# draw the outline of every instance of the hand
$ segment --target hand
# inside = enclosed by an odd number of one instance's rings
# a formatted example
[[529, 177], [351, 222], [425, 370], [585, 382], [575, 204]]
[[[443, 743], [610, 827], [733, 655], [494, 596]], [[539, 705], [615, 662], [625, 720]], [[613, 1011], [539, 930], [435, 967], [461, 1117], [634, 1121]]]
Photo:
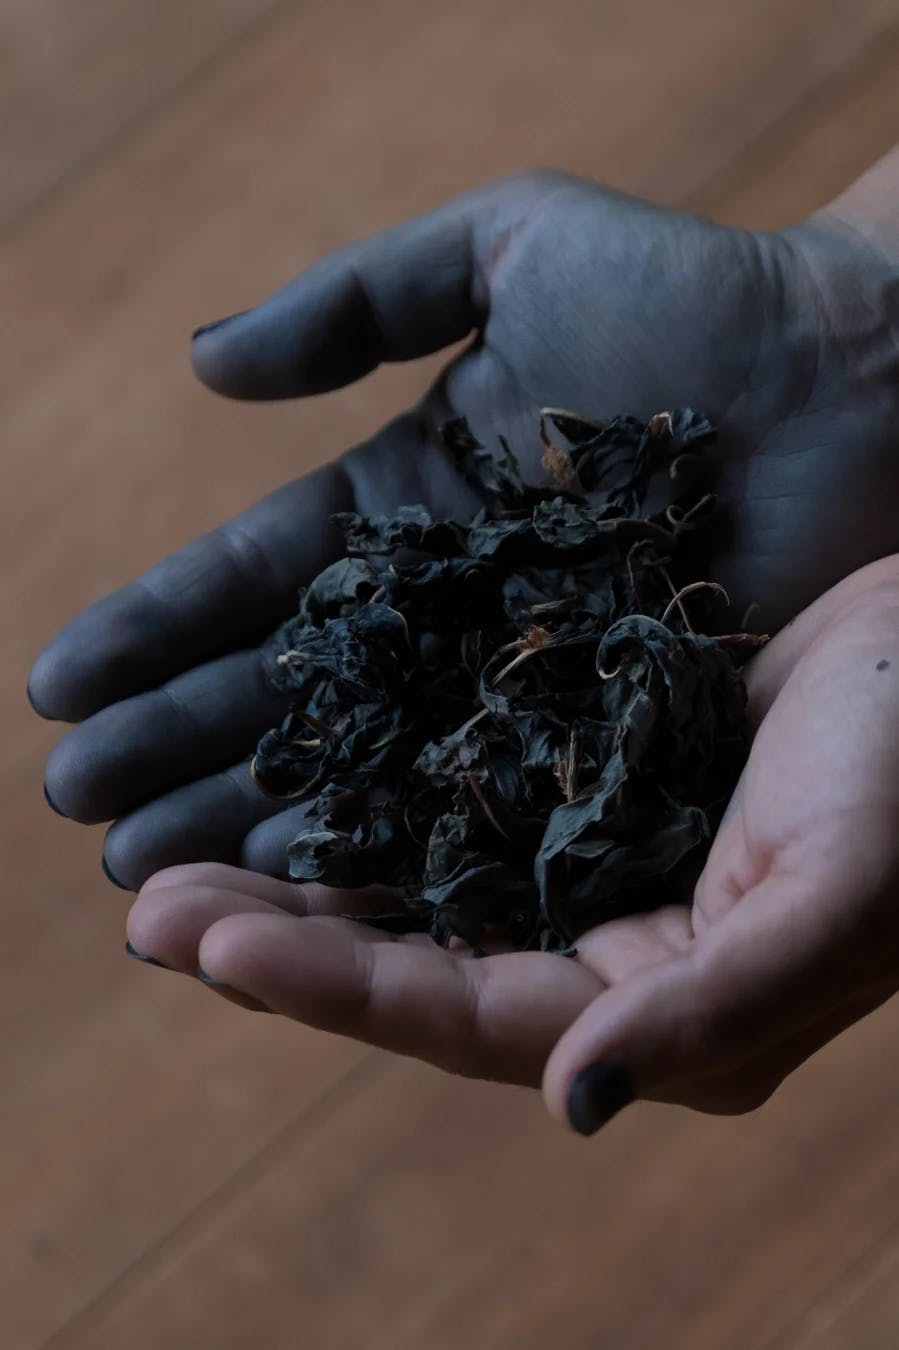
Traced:
[[745, 1111], [763, 1102], [788, 1073], [829, 1039], [889, 997], [899, 986], [899, 932], [895, 919], [899, 864], [899, 557], [858, 572], [817, 602], [754, 659], [749, 669], [751, 721], [757, 726], [749, 760], [696, 888], [693, 903], [606, 923], [581, 937], [576, 959], [537, 953], [492, 955], [478, 961], [462, 951], [447, 952], [421, 936], [394, 938], [339, 916], [379, 903], [359, 894], [299, 886], [209, 863], [164, 871], [147, 882], [130, 912], [127, 934], [137, 951], [192, 976], [201, 968], [223, 990], [297, 1020], [424, 1059], [455, 1072], [533, 1085], [541, 1081], [551, 1112], [589, 1133], [634, 1095], [715, 1112]]
[[115, 819], [105, 843], [105, 866], [121, 884], [134, 888], [164, 865], [211, 858], [283, 875], [285, 845], [298, 830], [298, 812], [281, 812], [252, 786], [246, 763], [260, 733], [278, 721], [284, 709], [266, 680], [273, 654], [265, 636], [295, 608], [297, 589], [335, 556], [336, 541], [325, 521], [336, 510], [389, 511], [400, 503], [425, 501], [437, 514], [468, 512], [474, 505], [439, 443], [438, 425], [451, 414], [464, 414], [488, 444], [502, 431], [536, 471], [538, 407], [554, 403], [600, 419], [624, 411], [644, 416], [688, 401], [722, 427], [717, 488], [729, 511], [714, 575], [732, 591], [736, 617], [751, 599], [761, 604], [761, 622], [772, 630], [832, 582], [864, 562], [899, 548], [899, 476], [893, 470], [899, 384], [893, 373], [897, 347], [886, 316], [896, 268], [886, 251], [828, 216], [776, 235], [733, 230], [648, 205], [563, 175], [539, 174], [500, 183], [324, 260], [262, 306], [199, 335], [193, 352], [197, 374], [215, 390], [247, 399], [314, 394], [358, 378], [378, 364], [432, 352], [475, 331], [476, 337], [419, 405], [339, 461], [282, 489], [85, 612], [50, 644], [34, 666], [29, 692], [43, 715], [81, 723], [51, 753], [46, 779], [49, 798], [63, 813], [85, 822]]

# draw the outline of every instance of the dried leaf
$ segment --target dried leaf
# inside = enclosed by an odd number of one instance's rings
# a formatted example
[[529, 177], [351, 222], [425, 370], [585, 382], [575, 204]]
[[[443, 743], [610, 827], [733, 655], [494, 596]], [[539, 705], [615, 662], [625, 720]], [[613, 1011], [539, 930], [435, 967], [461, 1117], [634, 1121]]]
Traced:
[[[348, 887], [388, 884], [406, 899], [372, 923], [429, 932], [438, 942], [461, 936], [478, 953], [487, 934], [500, 933], [515, 946], [569, 952], [573, 938], [591, 923], [669, 900], [680, 866], [706, 848], [746, 758], [745, 689], [736, 656], [764, 639], [732, 632], [720, 643], [703, 631], [719, 598], [695, 588], [696, 553], [681, 541], [703, 528], [715, 504], [692, 470], [716, 435], [707, 420], [689, 409], [660, 413], [646, 424], [625, 416], [603, 425], [547, 408], [540, 422], [552, 484], [540, 488], [525, 483], [506, 443], [490, 454], [459, 418], [443, 431], [450, 454], [486, 505], [470, 523], [435, 519], [421, 506], [406, 506], [390, 517], [337, 516], [351, 555], [325, 570], [302, 595], [298, 614], [280, 629], [276, 681], [294, 700], [288, 718], [260, 741], [253, 767], [259, 785], [271, 795], [312, 802], [309, 824], [289, 848], [291, 877]], [[550, 440], [547, 424], [569, 443], [567, 451]]]

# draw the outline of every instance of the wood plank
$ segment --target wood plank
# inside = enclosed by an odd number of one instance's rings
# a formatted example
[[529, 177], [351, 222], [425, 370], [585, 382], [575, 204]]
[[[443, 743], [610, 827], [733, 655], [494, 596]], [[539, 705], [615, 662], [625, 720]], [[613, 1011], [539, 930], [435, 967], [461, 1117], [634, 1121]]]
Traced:
[[[13, 805], [1, 827], [10, 896], [0, 989], [3, 1036], [0, 1182], [7, 1218], [0, 1244], [4, 1344], [74, 1346], [266, 1344], [296, 1344], [299, 1326], [324, 1347], [363, 1343], [383, 1314], [383, 1345], [535, 1345], [538, 1332], [577, 1346], [632, 1346], [635, 1308], [648, 1345], [666, 1344], [669, 1312], [684, 1347], [752, 1346], [885, 1228], [878, 1187], [895, 1213], [890, 1104], [871, 1067], [888, 1060], [895, 1026], [887, 1009], [808, 1069], [763, 1116], [734, 1125], [640, 1107], [589, 1152], [549, 1127], [536, 1099], [457, 1082], [221, 1005], [195, 986], [120, 960], [121, 902], [96, 875], [97, 835], [47, 818], [40, 796], [40, 757], [52, 734], [21, 715], [20, 690], [32, 651], [72, 612], [252, 497], [350, 443], [415, 396], [436, 363], [387, 370], [348, 392], [296, 406], [244, 408], [215, 401], [192, 384], [176, 333], [250, 301], [322, 251], [500, 171], [549, 161], [688, 205], [738, 155], [890, 26], [892, 4], [690, 0], [675, 10], [654, 0], [549, 7], [534, 0], [466, 0], [439, 13], [406, 0], [334, 0], [293, 9], [278, 28], [258, 36], [0, 250], [7, 333], [0, 374], [0, 422], [9, 488], [2, 587], [12, 621], [0, 690], [3, 778]], [[859, 1182], [857, 1206], [841, 1182], [831, 1207], [810, 1160]], [[890, 116], [884, 101], [859, 128], [858, 169]], [[762, 158], [753, 171], [757, 203], [778, 210]], [[803, 211], [821, 200], [809, 170]]]
[[684, 1350], [763, 1347], [797, 1298], [820, 1285], [825, 1270], [844, 1257], [846, 1233], [881, 1233], [894, 1224], [899, 1194], [899, 1102], [889, 1073], [871, 1083], [869, 1065], [887, 1060], [899, 1027], [899, 1009], [890, 1007], [836, 1043], [792, 1080], [761, 1114], [739, 1120], [692, 1118], [673, 1109], [643, 1104], [629, 1110], [592, 1143], [564, 1137], [543, 1117], [537, 1098], [488, 1085], [462, 1084], [400, 1062], [270, 1151], [265, 1172], [167, 1242], [86, 1315], [52, 1341], [53, 1350], [92, 1350], [126, 1344], [133, 1350], [190, 1344], [201, 1326], [218, 1350], [309, 1344], [331, 1350], [365, 1345], [366, 1350], [456, 1350], [466, 1343], [498, 1350], [541, 1350], [549, 1343], [580, 1350], [608, 1347]]
[[820, 86], [783, 121], [763, 133], [719, 173], [691, 194], [691, 208], [712, 218], [750, 228], [776, 228], [802, 220], [812, 206], [832, 200], [869, 165], [889, 151], [896, 142], [899, 77], [899, 21], [882, 33]]
[[0, 1234], [0, 1340], [5, 1350], [39, 1345], [128, 1263], [261, 1155], [284, 1127], [352, 1087], [351, 1074], [370, 1059], [363, 1047], [321, 1036], [262, 1015], [249, 1016], [192, 981], [130, 961], [123, 953], [123, 899], [97, 873], [98, 834], [60, 821], [48, 861], [46, 821], [38, 808], [40, 768], [36, 754], [13, 786], [7, 778], [3, 830], [4, 892], [14, 907], [0, 954], [0, 1193], [4, 1220]]
[[895, 1350], [899, 1325], [899, 1222], [890, 1234], [862, 1256], [844, 1276], [828, 1289], [771, 1345], [770, 1350], [857, 1350]]
[[82, 0], [75, 6], [67, 0], [1, 0], [0, 5], [0, 228], [20, 217], [140, 117], [144, 117], [205, 66], [285, 6], [283, 0], [218, 0], [214, 7], [202, 0]]

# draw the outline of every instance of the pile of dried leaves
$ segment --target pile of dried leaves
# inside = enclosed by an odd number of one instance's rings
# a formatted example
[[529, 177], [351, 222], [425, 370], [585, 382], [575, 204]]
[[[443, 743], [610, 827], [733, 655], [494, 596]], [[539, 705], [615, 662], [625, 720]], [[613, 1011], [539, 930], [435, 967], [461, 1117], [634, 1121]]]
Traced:
[[[550, 409], [540, 419], [550, 486], [526, 485], [505, 442], [496, 456], [482, 448], [461, 418], [444, 428], [445, 443], [486, 504], [470, 523], [433, 519], [422, 506], [404, 507], [392, 518], [337, 517], [348, 556], [328, 568], [303, 592], [299, 613], [280, 630], [279, 681], [293, 702], [285, 722], [261, 740], [252, 769], [264, 791], [284, 800], [314, 800], [307, 826], [289, 848], [291, 878], [353, 888], [379, 883], [397, 888], [399, 913], [383, 917], [384, 926], [427, 931], [444, 944], [455, 934], [479, 950], [486, 935], [499, 935], [516, 947], [564, 951], [589, 924], [670, 901], [680, 865], [709, 841], [736, 781], [746, 755], [745, 690], [736, 657], [753, 641], [740, 634], [717, 640], [696, 631], [712, 588], [681, 576], [691, 535], [709, 519], [715, 500], [693, 489], [695, 461], [716, 436], [707, 420], [688, 409], [657, 415], [647, 425], [624, 416], [603, 427]], [[566, 449], [551, 442], [550, 426], [566, 441]]]

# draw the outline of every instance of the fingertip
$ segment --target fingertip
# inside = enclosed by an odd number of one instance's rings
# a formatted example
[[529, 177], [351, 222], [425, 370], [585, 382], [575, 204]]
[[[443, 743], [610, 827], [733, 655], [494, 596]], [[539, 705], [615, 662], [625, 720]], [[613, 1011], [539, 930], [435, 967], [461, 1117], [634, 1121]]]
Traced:
[[36, 714], [45, 720], [55, 721], [63, 719], [54, 696], [54, 668], [56, 664], [53, 660], [48, 647], [36, 659], [32, 667], [26, 687], [26, 695], [30, 705]]
[[242, 868], [255, 873], [261, 873], [283, 881], [289, 880], [289, 845], [308, 827], [309, 805], [285, 809], [254, 826], [244, 838], [241, 849], [240, 864]]
[[197, 979], [219, 996], [235, 1005], [250, 1011], [272, 1014], [273, 1010], [256, 998], [244, 992], [218, 980], [205, 971], [202, 967], [197, 967]]
[[[247, 309], [200, 326], [192, 333], [190, 358], [194, 374], [200, 381], [215, 392], [231, 396], [244, 392], [236, 387], [240, 380], [240, 371], [245, 355], [242, 350], [241, 325], [239, 321], [252, 311]], [[233, 335], [237, 340], [236, 344], [225, 340], [226, 335]]]
[[125, 941], [125, 953], [130, 958], [152, 966], [164, 969], [168, 969], [162, 961], [155, 957], [144, 954], [136, 949], [129, 939]]
[[111, 870], [104, 855], [101, 859], [101, 865], [103, 873], [112, 884], [118, 888], [124, 890], [131, 889], [118, 879]]
[[44, 778], [44, 794], [47, 802], [58, 815], [82, 824], [97, 824], [110, 818], [97, 798], [91, 782], [89, 749], [85, 748], [85, 740], [80, 726], [75, 726], [51, 750], [46, 760]]
[[48, 789], [45, 782], [43, 788], [44, 797], [47, 803], [56, 814], [65, 819], [69, 818], [55, 802]]
[[246, 986], [246, 974], [253, 969], [253, 962], [246, 959], [247, 919], [260, 917], [239, 912], [224, 915], [211, 922], [201, 936], [197, 951], [197, 968], [210, 975], [214, 981], [229, 985]]
[[566, 1096], [566, 1118], [572, 1129], [583, 1136], [592, 1136], [622, 1110], [636, 1099], [629, 1072], [622, 1064], [597, 1062], [579, 1071], [572, 1080]]
[[199, 381], [214, 392], [227, 397], [245, 400], [256, 400], [269, 397], [268, 380], [270, 368], [279, 361], [284, 334], [273, 328], [269, 316], [264, 317], [261, 330], [258, 324], [242, 322], [258, 312], [258, 308], [239, 312], [198, 328], [192, 336], [190, 358], [194, 374]]
[[207, 323], [200, 326], [194, 330], [191, 339], [192, 343], [196, 343], [198, 339], [219, 330], [250, 312], [246, 309]]
[[26, 687], [26, 696], [33, 711], [39, 716], [47, 720], [53, 720], [39, 705], [35, 697], [32, 686], [32, 680], [30, 677]]
[[[285, 913], [266, 912], [255, 908], [225, 914], [211, 922], [200, 937], [196, 954], [197, 965], [218, 981], [244, 991], [277, 1011], [297, 979], [309, 983], [310, 972], [306, 968], [296, 944], [298, 926], [296, 916]], [[319, 925], [314, 918], [303, 921], [303, 947], [307, 946]]]

